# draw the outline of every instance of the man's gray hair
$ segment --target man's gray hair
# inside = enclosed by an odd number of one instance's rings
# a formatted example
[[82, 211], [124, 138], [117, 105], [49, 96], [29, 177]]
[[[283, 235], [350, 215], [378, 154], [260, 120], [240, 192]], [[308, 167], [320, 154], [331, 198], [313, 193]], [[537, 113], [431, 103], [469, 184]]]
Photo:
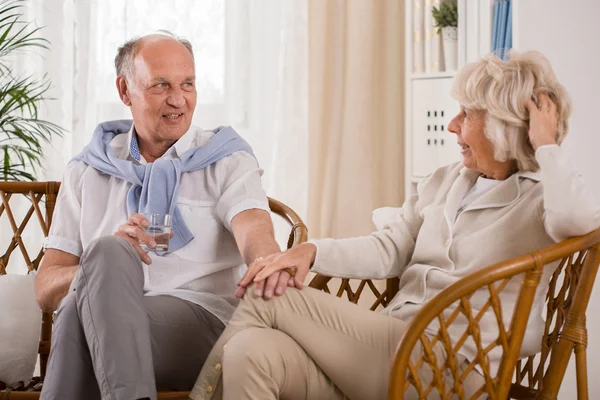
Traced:
[[[135, 37], [131, 39], [118, 48], [117, 54], [115, 57], [114, 62], [117, 76], [122, 75], [129, 79], [132, 77], [133, 67], [133, 62], [138, 49], [138, 46], [143, 36], [141, 37]], [[185, 46], [192, 56], [192, 58], [194, 57], [192, 44], [186, 38], [179, 37], [168, 31], [164, 30], [160, 30], [155, 33], [173, 38]]]

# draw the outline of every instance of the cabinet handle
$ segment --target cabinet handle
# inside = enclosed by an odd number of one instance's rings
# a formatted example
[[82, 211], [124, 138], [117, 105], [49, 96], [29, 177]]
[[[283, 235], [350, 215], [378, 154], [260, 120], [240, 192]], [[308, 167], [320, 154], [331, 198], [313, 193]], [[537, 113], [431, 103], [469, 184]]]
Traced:
[[427, 144], [430, 145], [431, 143], [431, 139], [427, 139]]
[[440, 141], [442, 146], [443, 144], [444, 146], [444, 139], [442, 139]]
[[437, 145], [437, 139], [434, 139], [434, 145]]

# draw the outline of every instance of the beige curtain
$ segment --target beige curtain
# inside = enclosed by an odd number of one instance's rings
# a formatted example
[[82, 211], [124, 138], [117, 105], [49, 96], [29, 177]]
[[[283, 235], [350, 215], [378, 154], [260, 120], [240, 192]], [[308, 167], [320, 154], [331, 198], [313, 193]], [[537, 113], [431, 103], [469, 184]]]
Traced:
[[311, 237], [348, 237], [366, 234], [373, 230], [370, 212], [378, 206], [400, 206], [404, 198], [403, 136], [404, 18], [403, 13], [404, 5], [402, 0], [309, 0], [309, 168], [308, 223]]

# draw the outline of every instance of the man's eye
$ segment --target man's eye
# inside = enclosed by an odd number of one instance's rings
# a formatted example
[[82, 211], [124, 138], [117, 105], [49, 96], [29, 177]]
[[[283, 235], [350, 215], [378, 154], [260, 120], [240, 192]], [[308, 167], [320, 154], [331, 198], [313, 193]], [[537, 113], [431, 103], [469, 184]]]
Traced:
[[157, 83], [155, 86], [155, 87], [160, 88], [165, 88], [167, 86], [166, 83]]

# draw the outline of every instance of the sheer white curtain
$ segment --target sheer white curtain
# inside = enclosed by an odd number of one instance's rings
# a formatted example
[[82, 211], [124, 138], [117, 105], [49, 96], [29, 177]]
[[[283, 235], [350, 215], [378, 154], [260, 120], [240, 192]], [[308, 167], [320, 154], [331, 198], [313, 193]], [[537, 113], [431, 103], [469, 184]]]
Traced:
[[48, 167], [41, 178], [59, 180], [68, 160], [88, 142], [94, 127], [99, 121], [129, 117], [129, 111], [120, 102], [114, 85], [115, 75], [113, 61], [117, 47], [129, 38], [164, 29], [189, 39], [194, 46], [197, 74], [198, 102], [193, 123], [206, 128], [230, 124], [250, 142], [265, 173], [263, 183], [268, 194], [287, 203], [304, 216], [306, 211], [307, 153], [307, 0], [35, 0], [30, 3], [30, 10], [38, 25], [44, 25], [43, 35], [51, 42], [51, 50], [36, 68], [47, 73], [53, 82], [52, 95], [55, 99], [46, 105], [47, 118], [67, 129], [64, 139], [57, 139], [46, 153]]
[[45, 152], [46, 166], [39, 174], [39, 179], [60, 180], [67, 162], [86, 145], [97, 122], [130, 117], [129, 110], [120, 103], [115, 86], [114, 57], [118, 46], [130, 38], [163, 29], [168, 30], [191, 41], [195, 51], [198, 95], [194, 124], [207, 128], [230, 124], [250, 142], [265, 173], [262, 182], [268, 194], [288, 204], [305, 218], [307, 199], [307, 5], [307, 0], [32, 0], [28, 5], [28, 17], [44, 28], [41, 34], [50, 41], [51, 50], [42, 57], [24, 55], [20, 62], [21, 67], [41, 74], [46, 73], [53, 83], [50, 95], [55, 99], [46, 103], [43, 116], [67, 129], [64, 138], [57, 138]]

